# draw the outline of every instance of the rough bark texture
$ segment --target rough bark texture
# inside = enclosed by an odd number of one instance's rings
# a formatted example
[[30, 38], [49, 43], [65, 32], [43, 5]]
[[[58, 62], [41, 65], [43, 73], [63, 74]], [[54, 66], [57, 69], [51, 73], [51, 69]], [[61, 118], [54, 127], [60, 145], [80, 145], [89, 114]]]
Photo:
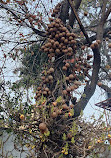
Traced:
[[64, 22], [62, 23], [66, 24], [66, 21], [69, 17], [69, 5], [67, 0], [64, 0], [62, 3], [61, 12], [60, 13], [60, 17], [59, 18]]
[[[75, 15], [74, 14], [72, 9], [71, 8], [71, 13], [69, 17], [69, 24], [73, 29], [73, 25], [76, 19]], [[75, 8], [76, 12], [77, 12], [79, 8], [82, 1], [83, 0], [74, 0], [75, 6]]]

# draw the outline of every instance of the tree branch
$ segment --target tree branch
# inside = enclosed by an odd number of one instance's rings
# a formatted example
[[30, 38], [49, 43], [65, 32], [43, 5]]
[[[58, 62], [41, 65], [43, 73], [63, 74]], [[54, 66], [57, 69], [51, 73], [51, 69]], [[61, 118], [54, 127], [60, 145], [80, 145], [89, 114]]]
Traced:
[[68, 1], [66, 0], [64, 0], [62, 3], [61, 10], [59, 18], [63, 21], [64, 24], [66, 24], [66, 19], [68, 19], [69, 5]]
[[106, 85], [102, 84], [100, 87], [106, 91], [107, 93], [108, 98], [111, 98], [111, 88], [110, 88]]
[[87, 33], [79, 18], [74, 7], [74, 5], [71, 0], [68, 0], [69, 3], [72, 9], [73, 13], [75, 16], [76, 20], [77, 20], [81, 30], [86, 38], [87, 41], [89, 45], [91, 45], [91, 41], [87, 34]]
[[[3, 4], [0, 4], [0, 8], [4, 9], [12, 14], [13, 17], [17, 20], [21, 20], [26, 26], [30, 28], [38, 35], [44, 37], [46, 37], [46, 35], [44, 31], [39, 31], [41, 30], [36, 29], [33, 27], [29, 25], [25, 22], [15, 13], [14, 12], [14, 11], [7, 7]], [[21, 23], [20, 25], [22, 25]]]
[[[92, 49], [94, 55], [93, 68], [91, 80], [91, 81], [90, 85], [88, 82], [84, 90], [85, 97], [82, 96], [81, 98], [74, 110], [75, 110], [75, 117], [79, 116], [82, 109], [83, 111], [86, 106], [90, 98], [91, 98], [95, 91], [96, 86], [98, 79], [98, 75], [100, 67], [101, 60], [100, 55], [100, 47], [99, 47], [97, 48]], [[107, 15], [105, 13], [106, 3], [105, 1], [103, 2], [102, 15], [100, 19], [100, 22], [98, 26], [97, 37], [96, 35], [97, 39], [98, 39], [102, 40], [104, 33], [104, 24], [105, 20], [104, 22], [105, 17], [103, 16]]]
[[[74, 23], [76, 18], [74, 14], [72, 9], [71, 8], [71, 13], [69, 17], [69, 24], [73, 29], [73, 25]], [[76, 13], [78, 9], [82, 1], [83, 0], [77, 0], [73, 1], [75, 2], [75, 7]]]

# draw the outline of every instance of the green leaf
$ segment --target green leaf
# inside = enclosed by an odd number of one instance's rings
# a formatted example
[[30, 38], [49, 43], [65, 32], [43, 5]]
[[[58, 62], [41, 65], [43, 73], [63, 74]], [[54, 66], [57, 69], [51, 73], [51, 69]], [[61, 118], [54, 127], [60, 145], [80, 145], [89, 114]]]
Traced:
[[67, 138], [65, 133], [64, 132], [62, 139], [65, 141]]
[[62, 101], [62, 97], [60, 96], [55, 100], [59, 103]]
[[62, 152], [59, 156], [59, 158], [63, 158], [63, 154]]
[[72, 143], [74, 144], [75, 142], [74, 137], [72, 137], [71, 142]]
[[60, 82], [60, 81], [58, 79], [57, 84], [58, 86]]
[[48, 131], [43, 134], [47, 137], [50, 135], [50, 131]]

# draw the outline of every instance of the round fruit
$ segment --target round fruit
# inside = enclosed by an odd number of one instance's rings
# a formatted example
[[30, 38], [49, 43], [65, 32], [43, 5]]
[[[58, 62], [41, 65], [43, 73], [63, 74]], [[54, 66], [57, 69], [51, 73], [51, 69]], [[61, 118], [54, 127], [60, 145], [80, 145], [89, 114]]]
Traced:
[[71, 103], [70, 108], [74, 108], [74, 105], [72, 104]]
[[65, 90], [63, 90], [63, 95], [66, 95], [67, 93], [67, 91]]
[[74, 78], [73, 74], [70, 74], [69, 77], [70, 80], [73, 80]]
[[20, 117], [21, 120], [25, 120], [23, 119], [25, 118], [23, 114], [21, 114]]
[[47, 88], [46, 86], [45, 91], [47, 91], [48, 93], [49, 89], [48, 86]]
[[55, 112], [54, 112], [51, 114], [52, 118], [56, 118], [57, 117], [57, 113]]
[[58, 55], [60, 53], [60, 49], [56, 49], [55, 51]]
[[99, 85], [97, 86], [102, 86], [102, 83], [100, 82], [96, 83]]
[[68, 110], [70, 108], [66, 105], [68, 104], [63, 104], [62, 107], [64, 110]]
[[84, 12], [84, 16], [87, 16], [89, 14], [86, 12]]
[[83, 51], [85, 48], [84, 44], [81, 48]]
[[101, 42], [100, 40], [96, 40], [96, 41], [99, 45]]
[[68, 67], [64, 66], [61, 68], [65, 71], [68, 69], [66, 68]]
[[110, 44], [109, 42], [108, 47], [111, 48], [111, 43]]
[[95, 49], [94, 43], [92, 45], [91, 43], [91, 47], [90, 45], [91, 49]]
[[68, 86], [66, 90], [68, 91], [66, 92], [68, 92], [72, 91], [71, 90], [70, 86], [69, 88]]
[[50, 79], [48, 80], [53, 80], [53, 76], [51, 75], [50, 74], [48, 78]]
[[54, 72], [54, 68], [50, 68], [49, 70], [51, 74], [52, 73]]
[[68, 47], [68, 51], [71, 52], [72, 50], [72, 48], [70, 47]]
[[45, 131], [46, 129], [47, 128], [45, 123], [40, 123], [39, 125], [39, 129]]
[[68, 81], [69, 81], [69, 77], [66, 77], [65, 80]]
[[98, 48], [98, 43], [96, 41], [94, 44], [95, 48]]
[[71, 66], [69, 65], [71, 64], [67, 63], [65, 65], [67, 68]]
[[73, 40], [73, 37], [71, 36], [70, 35], [69, 40]]

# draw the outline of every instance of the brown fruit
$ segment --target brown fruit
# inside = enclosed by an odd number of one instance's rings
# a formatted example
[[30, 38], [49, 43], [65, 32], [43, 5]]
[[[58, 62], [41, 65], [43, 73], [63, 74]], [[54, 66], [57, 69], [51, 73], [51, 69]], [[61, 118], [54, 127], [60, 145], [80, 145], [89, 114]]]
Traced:
[[51, 74], [52, 73], [54, 72], [54, 68], [50, 68], [49, 70]]
[[37, 90], [41, 90], [41, 87], [38, 87]]
[[111, 43], [110, 44], [109, 42], [108, 47], [111, 48]]
[[47, 91], [43, 91], [43, 95], [47, 95]]
[[49, 75], [48, 78], [49, 80], [53, 80], [53, 76], [51, 75]]
[[68, 44], [68, 39], [65, 39], [64, 42], [66, 44]]
[[66, 77], [65, 80], [68, 81], [69, 81], [69, 77]]
[[96, 40], [96, 41], [99, 45], [101, 42], [100, 40]]
[[67, 34], [64, 32], [62, 32], [62, 36], [65, 36]]
[[48, 50], [50, 51], [48, 52], [53, 53], [54, 51], [54, 49], [52, 48]]
[[49, 90], [48, 86], [47, 88], [46, 86], [45, 91], [48, 92]]
[[69, 56], [72, 56], [73, 54], [74, 53], [70, 52], [66, 54]]
[[67, 91], [65, 90], [63, 90], [63, 95], [66, 95], [67, 93]]
[[53, 44], [56, 42], [53, 40], [49, 41]]
[[76, 36], [76, 34], [75, 33], [71, 33], [71, 35], [74, 39]]
[[66, 54], [68, 53], [68, 50], [66, 49], [61, 51]]
[[51, 115], [52, 118], [56, 118], [58, 114], [56, 113], [58, 112], [53, 112]]
[[60, 49], [56, 49], [55, 52], [58, 54], [60, 54]]
[[45, 76], [42, 76], [41, 79], [44, 80], [45, 80]]
[[73, 84], [72, 86], [70, 86], [72, 92], [75, 88], [75, 87]]
[[71, 52], [72, 50], [72, 48], [70, 47], [68, 47], [68, 51]]
[[61, 37], [61, 41], [64, 41], [65, 39], [65, 37]]
[[96, 83], [99, 84], [97, 85], [101, 87], [102, 85], [102, 83], [101, 82]]
[[84, 16], [87, 16], [89, 14], [86, 12], [84, 12]]
[[74, 84], [78, 86], [81, 86], [81, 82], [79, 81], [75, 81]]
[[67, 71], [67, 67], [65, 66], [64, 66], [61, 68], [65, 71]]
[[62, 112], [61, 109], [59, 109], [58, 112], [59, 116]]
[[73, 37], [71, 36], [70, 35], [69, 40], [73, 40]]
[[69, 77], [70, 80], [73, 80], [74, 78], [73, 74], [70, 74]]
[[109, 39], [110, 38], [106, 37], [106, 41], [109, 41]]
[[65, 65], [67, 68], [71, 66], [69, 65], [71, 64], [67, 63]]
[[64, 32], [68, 29], [66, 27], [62, 27], [62, 31]]
[[55, 38], [58, 39], [59, 37], [58, 33], [57, 35], [56, 33]]
[[45, 82], [48, 83], [49, 81], [48, 77], [47, 79], [46, 77]]
[[50, 49], [46, 48], [45, 47], [44, 52], [48, 52], [48, 50]]
[[91, 49], [95, 49], [94, 43], [93, 43], [90, 45]]
[[40, 91], [36, 91], [36, 96], [39, 92]]
[[74, 105], [72, 104], [71, 103], [70, 108], [74, 108]]
[[63, 36], [61, 32], [59, 35], [59, 37], [62, 37]]
[[71, 36], [71, 33], [67, 32], [69, 33], [66, 33], [66, 36], [69, 37]]
[[59, 46], [59, 42], [57, 40], [54, 44], [57, 46]]
[[81, 48], [83, 51], [85, 48], [84, 44]]
[[70, 86], [69, 88], [68, 86], [66, 90], [68, 91], [66, 92], [68, 92], [72, 91], [71, 90]]
[[62, 103], [65, 104], [65, 100], [63, 99], [62, 98]]
[[45, 123], [40, 123], [39, 125], [39, 129], [43, 131], [47, 130], [45, 129], [47, 128]]
[[52, 94], [51, 93], [51, 91], [48, 91], [48, 95]]
[[67, 104], [63, 104], [62, 107], [64, 110], [69, 110], [69, 106], [68, 108]]
[[97, 42], [95, 42], [94, 45], [95, 48], [99, 48], [97, 47], [99, 46]]

